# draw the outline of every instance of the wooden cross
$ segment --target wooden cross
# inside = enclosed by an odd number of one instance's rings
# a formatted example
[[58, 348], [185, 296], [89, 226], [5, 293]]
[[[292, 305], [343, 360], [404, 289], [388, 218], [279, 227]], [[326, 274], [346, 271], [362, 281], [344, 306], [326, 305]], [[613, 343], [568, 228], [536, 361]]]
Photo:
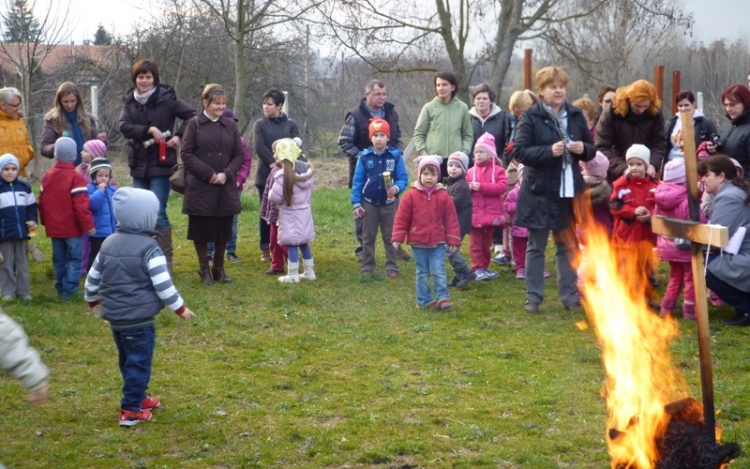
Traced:
[[691, 221], [687, 221], [658, 216], [652, 217], [652, 229], [654, 233], [671, 237], [691, 240], [692, 266], [695, 289], [702, 393], [706, 431], [715, 441], [715, 412], [713, 394], [712, 371], [710, 351], [710, 331], [709, 326], [706, 287], [704, 272], [704, 261], [703, 246], [708, 245], [721, 248], [728, 244], [728, 231], [726, 227], [708, 225], [699, 223], [699, 193], [697, 181], [697, 164], [693, 112], [681, 112], [683, 148], [684, 152], [690, 217]]

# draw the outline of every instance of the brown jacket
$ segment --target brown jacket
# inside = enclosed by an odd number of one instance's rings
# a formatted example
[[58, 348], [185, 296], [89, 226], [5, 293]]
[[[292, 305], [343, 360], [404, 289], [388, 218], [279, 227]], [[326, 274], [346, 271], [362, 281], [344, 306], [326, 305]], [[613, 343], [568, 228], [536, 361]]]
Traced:
[[[40, 147], [40, 152], [43, 157], [50, 158], [54, 158], [54, 147], [56, 140], [62, 136], [62, 133], [58, 133], [53, 124], [51, 118], [44, 120], [44, 122]], [[84, 128], [80, 128], [83, 133], [84, 141], [87, 141], [97, 139], [98, 134], [96, 122], [93, 117], [90, 117], [89, 128], [89, 132], [84, 132]], [[73, 139], [72, 123], [66, 118], [64, 122], [63, 132], [67, 132], [69, 137]]]
[[[184, 195], [182, 213], [190, 215], [209, 217], [221, 217], [239, 214], [241, 209], [236, 180], [237, 174], [244, 161], [244, 156], [239, 131], [234, 121], [222, 116], [216, 122], [212, 121], [201, 111], [195, 118], [190, 119], [187, 123], [181, 145], [180, 155], [185, 166], [186, 186]], [[222, 172], [226, 173], [226, 182], [221, 185], [208, 183], [212, 176]]]
[[608, 111], [603, 112], [596, 127], [596, 135], [595, 139], [596, 149], [605, 154], [609, 160], [608, 180], [611, 182], [619, 178], [624, 172], [627, 167], [625, 156], [628, 149], [634, 144], [643, 144], [651, 150], [650, 161], [658, 172], [666, 155], [666, 142], [665, 123], [661, 112], [654, 116], [646, 114], [638, 116], [629, 112], [625, 117], [615, 114], [611, 107]]

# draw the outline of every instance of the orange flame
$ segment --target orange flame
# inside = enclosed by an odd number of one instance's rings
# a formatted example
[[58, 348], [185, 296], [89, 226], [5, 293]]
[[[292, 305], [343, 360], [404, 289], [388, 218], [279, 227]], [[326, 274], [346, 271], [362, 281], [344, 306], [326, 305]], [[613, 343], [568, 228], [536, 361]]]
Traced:
[[611, 246], [608, 234], [595, 223], [591, 214], [578, 212], [582, 219], [581, 227], [586, 238], [586, 245], [580, 256], [579, 282], [583, 295], [583, 303], [588, 317], [600, 345], [606, 374], [604, 394], [607, 400], [608, 415], [607, 426], [607, 441], [613, 469], [653, 469], [659, 458], [656, 442], [665, 432], [669, 418], [664, 405], [689, 396], [683, 375], [672, 366], [671, 342], [678, 332], [677, 320], [661, 318], [649, 308], [646, 297], [644, 264], [641, 260], [651, 255], [651, 246], [622, 250]]

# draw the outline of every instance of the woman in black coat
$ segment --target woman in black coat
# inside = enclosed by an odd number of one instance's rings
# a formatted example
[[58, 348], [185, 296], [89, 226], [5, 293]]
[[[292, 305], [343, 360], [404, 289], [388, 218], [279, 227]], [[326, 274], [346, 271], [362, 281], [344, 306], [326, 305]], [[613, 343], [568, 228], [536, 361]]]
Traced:
[[[162, 235], [156, 239], [165, 255], [170, 273], [172, 269], [172, 231], [166, 210], [170, 189], [169, 179], [173, 167], [177, 162], [177, 153], [187, 120], [196, 115], [196, 110], [185, 102], [178, 100], [172, 87], [160, 83], [158, 67], [151, 59], [143, 59], [135, 63], [131, 69], [131, 76], [134, 87], [129, 90], [124, 100], [124, 105], [119, 120], [119, 128], [124, 137], [129, 140], [128, 163], [134, 187], [153, 191], [159, 201], [159, 210], [157, 218], [156, 230]], [[146, 147], [143, 143], [153, 138], [156, 143]], [[175, 132], [175, 122], [178, 118], [183, 121]], [[172, 135], [168, 137], [164, 134], [168, 131]]]
[[515, 224], [528, 229], [528, 246], [526, 256], [526, 285], [527, 289], [525, 311], [536, 314], [544, 294], [543, 277], [546, 247], [550, 230], [555, 235], [558, 287], [560, 298], [566, 308], [573, 311], [581, 310], [576, 273], [571, 266], [571, 258], [577, 248], [574, 232], [574, 217], [573, 198], [584, 190], [585, 184], [579, 168], [579, 162], [593, 159], [596, 152], [585, 118], [580, 110], [565, 101], [569, 76], [561, 68], [552, 66], [541, 69], [536, 75], [536, 84], [541, 100], [525, 112], [517, 127], [513, 152], [514, 158], [524, 166], [524, 179], [519, 194]]
[[678, 108], [678, 113], [670, 119], [667, 125], [666, 138], [667, 136], [666, 156], [661, 167], [663, 168], [667, 162], [677, 158], [684, 158], [682, 131], [682, 125], [680, 113], [684, 112], [688, 112], [693, 114], [695, 132], [695, 145], [696, 149], [704, 142], [710, 141], [711, 137], [717, 133], [715, 125], [708, 119], [703, 114], [701, 110], [697, 109], [694, 94], [690, 91], [682, 91], [674, 98]]
[[713, 154], [718, 151], [738, 161], [743, 169], [744, 179], [750, 179], [750, 91], [743, 84], [732, 85], [725, 89], [722, 95], [722, 100], [728, 121], [724, 122], [719, 130], [720, 141], [718, 147], [711, 143], [707, 144], [708, 151]]
[[[220, 85], [208, 84], [202, 94], [203, 111], [187, 123], [180, 153], [185, 167], [186, 184], [182, 212], [188, 216], [187, 238], [193, 242], [199, 259], [201, 280], [206, 284], [213, 284], [215, 280], [225, 283], [231, 282], [224, 272], [224, 262], [227, 243], [232, 239], [233, 217], [241, 212], [241, 205], [236, 182], [237, 174], [245, 159], [239, 131], [234, 120], [223, 115], [226, 105], [226, 94]], [[208, 246], [210, 242], [215, 243], [213, 267], [209, 269]]]

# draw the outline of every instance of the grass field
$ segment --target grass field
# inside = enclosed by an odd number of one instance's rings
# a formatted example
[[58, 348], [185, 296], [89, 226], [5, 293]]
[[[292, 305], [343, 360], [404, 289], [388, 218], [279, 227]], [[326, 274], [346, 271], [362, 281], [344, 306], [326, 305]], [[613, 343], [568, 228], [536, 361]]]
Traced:
[[[48, 239], [37, 237], [49, 261], [31, 265], [33, 301], [8, 303], [3, 309], [22, 324], [52, 372], [50, 398], [42, 407], [29, 407], [20, 384], [4, 377], [0, 379], [0, 460], [10, 468], [486, 468], [517, 469], [606, 468], [610, 465], [606, 447], [606, 403], [599, 395], [604, 376], [594, 332], [574, 327], [586, 314], [566, 312], [557, 299], [554, 274], [546, 281], [547, 297], [538, 316], [523, 312], [524, 282], [514, 279], [508, 268], [493, 267], [501, 278], [476, 284], [453, 294], [454, 308], [445, 314], [415, 309], [413, 263], [402, 263], [402, 278], [389, 280], [384, 274], [382, 249], [378, 248], [378, 269], [373, 277], [361, 278], [355, 256], [348, 191], [323, 187], [315, 191], [314, 208], [318, 238], [312, 245], [319, 281], [287, 286], [264, 274], [267, 266], [258, 260], [257, 235], [258, 198], [252, 190], [243, 199], [238, 254], [245, 262], [226, 266], [232, 285], [202, 286], [192, 245], [185, 240], [186, 225], [179, 196], [171, 200], [170, 217], [174, 225], [176, 285], [198, 317], [186, 323], [167, 310], [157, 317], [157, 345], [150, 391], [164, 402], [152, 420], [128, 430], [117, 425], [121, 380], [116, 364], [116, 352], [107, 323], [90, 316], [82, 299], [66, 303], [56, 300]], [[725, 327], [720, 322], [733, 314], [728, 307], [712, 308], [711, 322], [717, 419], [726, 439], [747, 446], [750, 397], [748, 329]], [[674, 345], [675, 365], [684, 371], [692, 395], [701, 400], [696, 323], [681, 320], [682, 333]], [[750, 458], [743, 456], [729, 467], [750, 468]], [[342, 179], [338, 173], [320, 176], [335, 181]]]

